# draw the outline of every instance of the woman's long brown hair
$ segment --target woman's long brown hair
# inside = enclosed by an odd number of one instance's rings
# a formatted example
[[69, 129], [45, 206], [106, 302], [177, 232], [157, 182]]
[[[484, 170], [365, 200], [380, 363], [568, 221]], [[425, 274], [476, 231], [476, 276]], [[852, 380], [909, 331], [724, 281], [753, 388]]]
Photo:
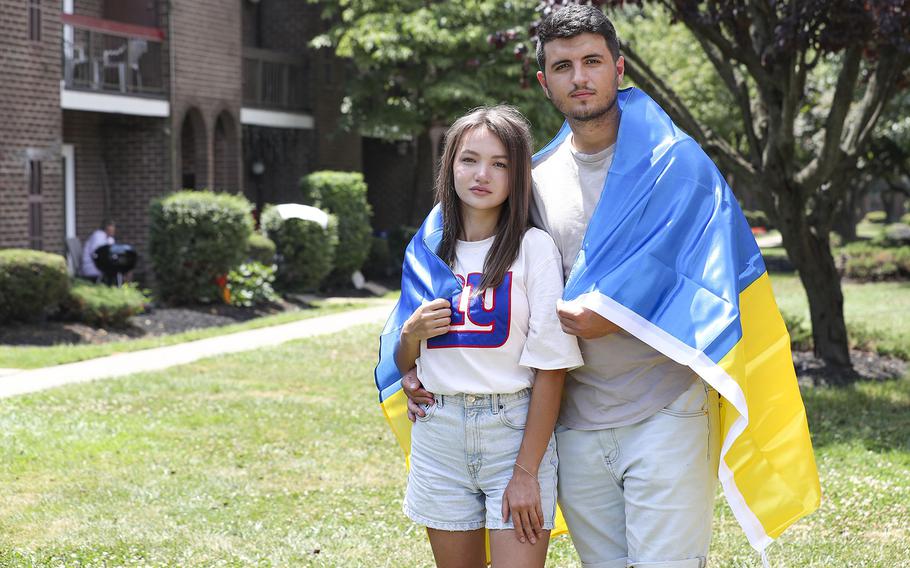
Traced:
[[446, 133], [443, 153], [435, 184], [436, 201], [441, 204], [443, 217], [443, 236], [437, 253], [449, 266], [454, 267], [457, 240], [462, 234], [463, 225], [460, 200], [456, 194], [453, 170], [457, 153], [466, 134], [476, 128], [486, 128], [500, 139], [505, 147], [508, 161], [509, 194], [501, 209], [494, 242], [486, 256], [481, 281], [478, 292], [501, 284], [506, 273], [518, 255], [523, 236], [528, 227], [529, 208], [531, 195], [531, 162], [532, 140], [528, 122], [516, 108], [505, 105], [498, 105], [489, 107], [480, 107], [459, 118]]

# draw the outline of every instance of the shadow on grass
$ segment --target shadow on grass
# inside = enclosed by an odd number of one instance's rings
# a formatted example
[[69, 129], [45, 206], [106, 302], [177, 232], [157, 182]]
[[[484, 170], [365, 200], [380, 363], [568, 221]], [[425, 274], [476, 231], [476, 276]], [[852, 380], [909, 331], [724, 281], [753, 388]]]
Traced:
[[817, 447], [841, 443], [860, 443], [868, 450], [878, 452], [896, 450], [910, 453], [910, 376], [902, 379], [887, 381], [858, 383], [854, 386], [841, 388], [823, 387], [805, 387], [801, 389], [806, 408], [813, 445]]

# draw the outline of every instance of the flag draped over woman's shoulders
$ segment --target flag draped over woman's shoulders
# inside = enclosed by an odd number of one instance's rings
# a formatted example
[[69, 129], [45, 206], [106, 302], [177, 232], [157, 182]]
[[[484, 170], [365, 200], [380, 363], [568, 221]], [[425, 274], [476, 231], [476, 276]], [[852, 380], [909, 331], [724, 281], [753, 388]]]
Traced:
[[438, 204], [430, 213], [407, 247], [403, 261], [400, 298], [387, 321], [380, 338], [379, 361], [374, 374], [382, 409], [406, 456], [410, 455], [410, 423], [407, 418], [406, 400], [401, 385], [401, 376], [395, 360], [395, 353], [399, 344], [402, 326], [414, 311], [423, 303], [439, 298], [452, 300], [463, 288], [450, 268], [436, 253], [442, 238], [443, 229], [441, 208]]
[[[679, 130], [666, 113], [642, 91], [633, 88], [619, 91], [620, 124], [614, 157], [599, 201], [566, 284], [564, 298], [593, 310], [680, 364], [690, 367], [721, 394], [721, 425], [722, 441], [719, 475], [727, 500], [753, 547], [761, 551], [791, 523], [819, 507], [820, 489], [804, 408], [792, 363], [789, 336], [774, 299], [763, 259], [734, 195], [713, 162], [693, 139]], [[535, 163], [557, 148], [571, 131], [565, 124], [556, 137], [534, 157]]]

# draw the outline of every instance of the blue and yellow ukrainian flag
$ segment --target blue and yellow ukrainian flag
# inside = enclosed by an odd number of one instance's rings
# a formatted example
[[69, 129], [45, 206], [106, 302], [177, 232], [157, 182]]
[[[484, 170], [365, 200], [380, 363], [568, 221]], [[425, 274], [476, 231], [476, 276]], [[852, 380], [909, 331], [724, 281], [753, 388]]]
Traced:
[[[667, 114], [644, 92], [634, 88], [618, 92], [621, 117], [615, 154], [599, 201], [566, 284], [564, 299], [592, 309], [675, 361], [691, 368], [721, 394], [722, 444], [718, 475], [729, 504], [754, 549], [761, 551], [787, 527], [819, 506], [821, 492], [805, 413], [792, 362], [789, 336], [775, 301], [762, 256], [735, 197], [718, 169], [694, 140], [676, 127]], [[557, 148], [571, 132], [565, 124], [555, 138], [534, 157], [535, 163]]]

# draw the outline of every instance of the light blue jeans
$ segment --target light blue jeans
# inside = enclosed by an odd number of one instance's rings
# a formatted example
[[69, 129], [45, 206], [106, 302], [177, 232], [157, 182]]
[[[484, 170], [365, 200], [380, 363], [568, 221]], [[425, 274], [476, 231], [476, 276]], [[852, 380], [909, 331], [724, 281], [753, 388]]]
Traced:
[[710, 541], [720, 442], [718, 393], [697, 379], [691, 387], [665, 408], [640, 423], [611, 429], [584, 431], [558, 427], [556, 433], [559, 456], [559, 500], [575, 546], [585, 568], [624, 568], [632, 566], [654, 568], [701, 568], [705, 565]]
[[[412, 429], [410, 470], [403, 508], [406, 515], [417, 523], [439, 530], [464, 531], [479, 529], [513, 529], [513, 523], [502, 519], [502, 496], [513, 474], [514, 465], [524, 434], [530, 398], [530, 388], [515, 393], [487, 395], [460, 394], [456, 395], [437, 395], [435, 405], [425, 407], [426, 417], [418, 418]], [[538, 478], [541, 490], [541, 506], [544, 517], [544, 528], [553, 529], [556, 506], [556, 481], [558, 461], [555, 449], [555, 440], [552, 435], [539, 469]]]

